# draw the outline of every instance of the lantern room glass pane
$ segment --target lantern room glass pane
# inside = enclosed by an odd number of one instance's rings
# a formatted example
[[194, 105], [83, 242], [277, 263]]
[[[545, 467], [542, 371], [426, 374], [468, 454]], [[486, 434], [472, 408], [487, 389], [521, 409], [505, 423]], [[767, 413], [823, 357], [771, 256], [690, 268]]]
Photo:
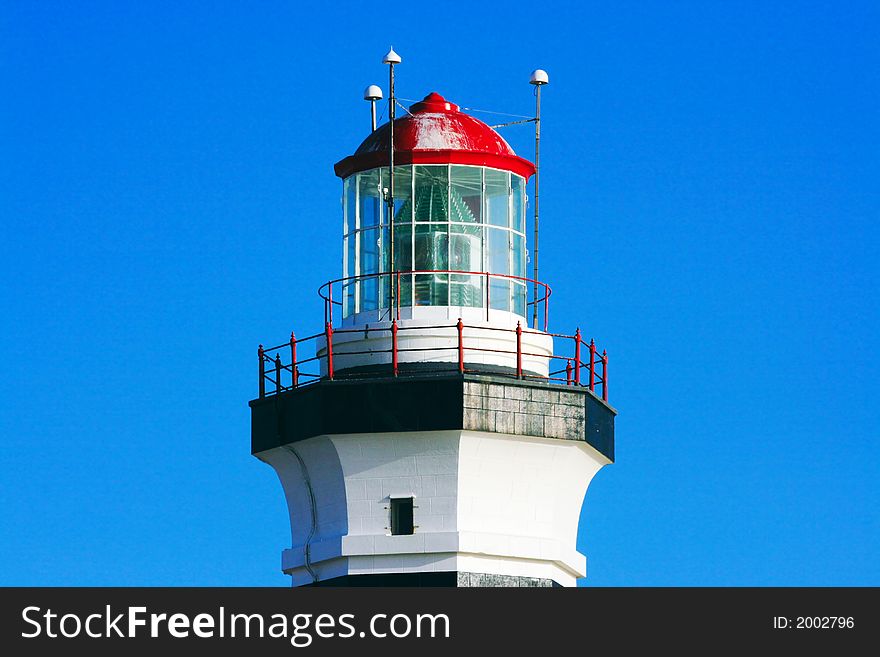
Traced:
[[491, 169], [485, 169], [485, 183], [486, 215], [487, 223], [497, 226], [510, 227], [509, 215], [510, 185], [508, 172]]
[[379, 229], [380, 233], [379, 238], [379, 251], [381, 260], [379, 267], [380, 272], [390, 272], [390, 226], [387, 224], [383, 224]]
[[[380, 260], [379, 263], [379, 273], [386, 273], [390, 271], [390, 253], [389, 249], [390, 233], [390, 227], [387, 223], [379, 227], [379, 237], [378, 248]], [[391, 291], [391, 278], [388, 276], [378, 276], [379, 296], [379, 308], [388, 308]]]
[[360, 269], [359, 274], [374, 274], [379, 272], [379, 252], [381, 240], [379, 230], [375, 228], [370, 230], [361, 231], [359, 235], [360, 249]]
[[525, 232], [525, 182], [524, 178], [511, 173], [512, 216], [512, 226], [514, 230], [521, 232]]
[[413, 166], [415, 178], [413, 204], [415, 222], [448, 222], [448, 200], [449, 192], [448, 167], [444, 165]]
[[[394, 169], [395, 178], [394, 183], [394, 202], [395, 212], [394, 217], [395, 223], [411, 223], [413, 219], [412, 188], [412, 166], [395, 166]], [[391, 183], [388, 180], [387, 168], [383, 169], [385, 173], [386, 187]]]
[[451, 274], [449, 283], [450, 305], [454, 306], [477, 307], [484, 307], [485, 303], [485, 294], [483, 286], [485, 281], [485, 276], [477, 274], [462, 275]]
[[495, 274], [510, 274], [510, 265], [511, 251], [510, 236], [513, 234], [507, 230], [495, 228], [487, 228], [488, 235], [487, 246], [487, 256], [488, 272]]
[[347, 317], [355, 313], [355, 283], [342, 283], [343, 307], [343, 317]]
[[[348, 278], [356, 276], [356, 255], [357, 233], [352, 233], [344, 238], [344, 258], [343, 277]], [[344, 284], [344, 295], [343, 316], [346, 317], [355, 313], [355, 284]]]
[[483, 169], [479, 167], [452, 165], [451, 169], [450, 184], [450, 222], [480, 223], [482, 216], [482, 183]]
[[378, 225], [382, 220], [384, 197], [382, 191], [382, 180], [379, 168], [357, 174], [359, 198], [359, 228], [367, 228]]
[[[359, 232], [360, 252], [360, 275], [367, 275], [379, 273], [380, 234], [378, 229], [370, 229]], [[374, 310], [378, 307], [379, 298], [378, 293], [379, 289], [377, 276], [359, 279], [360, 298], [359, 311]]]
[[351, 176], [343, 181], [343, 193], [344, 235], [356, 230], [357, 188], [357, 176]]
[[482, 239], [483, 227], [464, 224], [450, 224], [450, 242], [449, 269], [459, 271], [482, 272]]
[[515, 276], [525, 277], [525, 257], [524, 236], [514, 233], [511, 235], [512, 243], [512, 248], [511, 257], [512, 265], [511, 274]]
[[508, 279], [504, 278], [498, 278], [492, 277], [490, 280], [490, 308], [499, 310], [510, 311], [510, 283]]
[[527, 289], [525, 285], [515, 281], [511, 281], [511, 288], [512, 295], [511, 302], [511, 311], [524, 317], [526, 313], [526, 301]]
[[414, 305], [412, 299], [412, 284], [413, 274], [400, 274], [399, 279], [399, 306], [404, 307], [408, 307]]
[[351, 234], [343, 238], [343, 253], [344, 257], [343, 268], [343, 277], [347, 278], [355, 275], [355, 250], [356, 238], [354, 234]]
[[448, 270], [448, 252], [449, 248], [448, 233], [448, 224], [417, 224], [415, 228], [415, 270]]
[[445, 306], [449, 305], [448, 285], [448, 275], [444, 273], [442, 274], [416, 274], [414, 277], [415, 281], [414, 288], [414, 296], [413, 305], [422, 306]]
[[378, 308], [378, 279], [374, 277], [373, 278], [361, 279], [358, 284], [360, 290], [359, 309], [360, 312], [374, 310]]
[[394, 228], [395, 241], [394, 246], [394, 271], [412, 271], [412, 224], [396, 224]]

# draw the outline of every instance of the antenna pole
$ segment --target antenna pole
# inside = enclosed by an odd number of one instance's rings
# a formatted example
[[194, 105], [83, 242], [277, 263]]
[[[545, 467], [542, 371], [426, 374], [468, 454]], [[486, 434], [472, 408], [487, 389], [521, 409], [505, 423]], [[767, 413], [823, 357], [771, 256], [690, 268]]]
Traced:
[[[390, 91], [389, 104], [389, 121], [390, 125], [389, 138], [389, 188], [388, 203], [389, 225], [389, 272], [394, 272], [395, 268], [394, 255], [394, 134], [394, 123], [396, 115], [396, 100], [394, 82], [394, 62], [389, 62], [389, 87]], [[395, 303], [394, 293], [393, 276], [389, 276], [389, 315]]]
[[545, 70], [537, 69], [531, 73], [530, 83], [536, 87], [535, 93], [536, 97], [535, 132], [535, 176], [534, 209], [534, 234], [533, 263], [533, 308], [532, 327], [537, 329], [538, 314], [539, 266], [539, 189], [540, 155], [541, 87], [549, 82], [549, 77]]
[[393, 274], [395, 270], [394, 253], [394, 123], [396, 115], [396, 100], [394, 84], [394, 65], [402, 62], [399, 55], [395, 53], [392, 47], [383, 59], [383, 63], [389, 64], [389, 189], [387, 198], [388, 210], [389, 240], [388, 239], [389, 261], [388, 277], [389, 287], [389, 317], [395, 305], [395, 290]]
[[376, 100], [371, 100], [371, 124], [372, 132], [375, 132], [376, 128], [377, 121], [376, 116]]
[[535, 181], [534, 220], [533, 283], [533, 328], [537, 328], [538, 306], [539, 249], [539, 182], [540, 160], [540, 118], [541, 96], [541, 85], [536, 85], [536, 107], [535, 130]]

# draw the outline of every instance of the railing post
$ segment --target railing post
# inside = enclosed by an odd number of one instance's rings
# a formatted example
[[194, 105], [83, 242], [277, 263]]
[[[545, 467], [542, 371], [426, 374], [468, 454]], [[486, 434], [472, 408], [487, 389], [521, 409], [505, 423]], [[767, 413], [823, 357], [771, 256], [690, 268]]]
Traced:
[[398, 359], [398, 341], [397, 337], [398, 331], [397, 321], [393, 320], [391, 325], [392, 347], [392, 358], [393, 374], [396, 378], [399, 374]]
[[259, 381], [258, 385], [259, 391], [259, 398], [265, 398], [265, 373], [264, 350], [263, 346], [261, 343], [258, 347], [258, 359]]
[[517, 349], [516, 358], [516, 364], [517, 378], [521, 379], [522, 377], [522, 329], [520, 321], [518, 320], [516, 330], [516, 343]]
[[292, 330], [290, 338], [291, 360], [292, 383], [292, 387], [295, 388], [298, 386], [298, 378], [297, 355], [297, 349], [296, 347], [297, 343], [294, 332]]
[[333, 286], [332, 281], [328, 287], [328, 295], [329, 303], [328, 301], [329, 309], [329, 317], [327, 320], [332, 327], [333, 320], [333, 307], [332, 290]]
[[548, 328], [548, 319], [549, 299], [549, 295], [548, 290], [546, 284], [544, 287], [544, 292], [545, 296], [543, 301], [544, 303], [544, 331], [547, 332]]
[[463, 335], [463, 325], [462, 320], [463, 319], [459, 318], [457, 323], [458, 347], [458, 358], [459, 372], [464, 374], [464, 358]]
[[396, 319], [399, 320], [400, 318], [400, 311], [401, 303], [400, 305], [401, 283], [401, 274], [399, 270], [396, 272], [397, 284], [397, 292], [395, 298], [396, 303], [397, 307], [396, 312]]
[[575, 385], [580, 385], [580, 381], [581, 359], [580, 355], [581, 339], [581, 333], [579, 328], [577, 328], [575, 336], [575, 362], [574, 379]]
[[589, 389], [592, 393], [594, 391], [595, 379], [595, 361], [596, 351], [595, 344], [592, 338], [589, 347], [590, 360], [589, 365]]
[[334, 376], [333, 353], [333, 344], [332, 340], [333, 332], [332, 325], [329, 321], [325, 326], [325, 332], [327, 355], [327, 372], [329, 380], [333, 380]]
[[281, 375], [282, 365], [281, 360], [280, 353], [277, 353], [275, 359], [274, 363], [275, 367], [275, 382], [276, 394], [280, 393], [282, 388], [281, 381]]
[[603, 350], [602, 360], [603, 364], [603, 375], [602, 396], [602, 400], [607, 402], [608, 398], [608, 362], [607, 351]]
[[490, 274], [486, 271], [486, 318], [487, 322], [489, 321], [490, 305]]
[[571, 359], [567, 357], [566, 372], [566, 385], [572, 385], [572, 366]]

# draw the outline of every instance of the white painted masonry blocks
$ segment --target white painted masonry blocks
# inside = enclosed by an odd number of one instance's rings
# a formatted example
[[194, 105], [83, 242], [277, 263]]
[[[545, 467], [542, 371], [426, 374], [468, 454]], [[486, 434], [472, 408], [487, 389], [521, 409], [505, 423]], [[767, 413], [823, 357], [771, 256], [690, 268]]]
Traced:
[[[583, 388], [543, 385], [485, 376], [399, 380], [393, 379], [352, 382], [324, 382], [253, 403], [253, 454], [274, 468], [285, 492], [291, 528], [291, 547], [282, 552], [282, 568], [295, 586], [347, 581], [356, 576], [442, 576], [451, 586], [574, 586], [586, 573], [586, 558], [576, 550], [578, 523], [587, 487], [598, 470], [613, 460], [613, 409]], [[391, 499], [412, 499], [412, 534], [392, 534]]]
[[[278, 472], [289, 506], [293, 548], [284, 551], [282, 566], [297, 586], [344, 575], [408, 572], [459, 571], [550, 580], [569, 587], [586, 574], [586, 559], [575, 550], [579, 514], [589, 480], [609, 460], [584, 442], [471, 431], [440, 431], [392, 434], [357, 434], [313, 437], [290, 446], [271, 449], [258, 455]], [[388, 508], [392, 496], [411, 496], [414, 500], [414, 534], [406, 536], [390, 535]], [[300, 455], [308, 475], [307, 482], [291, 450]], [[312, 507], [317, 510], [313, 531]]]

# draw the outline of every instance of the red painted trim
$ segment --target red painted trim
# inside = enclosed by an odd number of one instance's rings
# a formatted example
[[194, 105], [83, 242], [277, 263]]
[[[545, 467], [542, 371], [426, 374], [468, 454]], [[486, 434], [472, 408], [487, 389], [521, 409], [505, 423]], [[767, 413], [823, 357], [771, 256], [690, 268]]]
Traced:
[[[368, 333], [389, 331], [388, 327], [359, 327], [347, 329], [335, 329], [327, 322], [323, 331], [298, 340], [292, 332], [289, 342], [268, 348], [258, 347], [259, 378], [261, 398], [271, 395], [277, 395], [325, 379], [336, 380], [333, 338], [335, 333], [363, 333], [366, 339]], [[551, 371], [545, 377], [528, 374], [523, 370], [522, 358], [527, 354], [523, 350], [521, 339], [523, 333], [536, 333], [537, 330], [527, 330], [520, 321], [515, 329], [495, 327], [491, 330], [516, 334], [516, 351], [508, 349], [493, 349], [477, 346], [465, 347], [463, 337], [464, 323], [460, 317], [455, 324], [429, 327], [440, 331], [451, 328], [457, 333], [458, 371], [465, 373], [465, 349], [477, 352], [508, 354], [516, 356], [516, 376], [528, 379], [542, 379], [550, 383], [564, 383], [570, 386], [578, 382], [574, 374], [578, 368], [588, 365], [579, 361], [578, 344], [589, 348], [591, 359], [589, 363], [591, 392], [596, 384], [602, 386], [601, 399], [608, 401], [608, 354], [604, 349], [599, 356], [593, 339], [589, 344], [583, 341], [580, 330], [574, 335], [551, 333], [546, 335], [554, 338], [575, 340], [575, 358], [551, 354], [547, 356], [549, 369], [553, 359], [565, 360], [564, 370]], [[317, 353], [314, 357], [305, 359], [304, 363], [325, 360], [327, 371], [326, 377], [310, 372], [299, 372], [297, 352], [300, 343], [312, 343]], [[398, 339], [398, 321], [393, 319], [390, 329], [392, 343], [390, 349], [372, 350], [373, 354], [390, 353], [395, 376], [399, 375], [399, 353], [406, 351], [424, 351], [424, 348], [401, 348]], [[291, 348], [291, 366], [285, 366], [281, 360], [281, 353], [288, 344]], [[293, 385], [285, 386], [282, 382], [282, 372], [289, 368], [294, 374]], [[327, 351], [323, 357], [319, 357], [320, 344], [319, 340], [323, 335]], [[597, 364], [603, 367], [602, 377], [595, 370]], [[439, 351], [450, 351], [448, 346], [435, 347]], [[298, 381], [300, 374], [307, 378], [304, 382]], [[566, 378], [556, 378], [563, 371]], [[270, 383], [272, 389], [267, 389], [266, 380]], [[542, 357], [538, 354], [528, 354], [534, 357]], [[473, 327], [486, 329], [485, 325]], [[422, 325], [422, 329], [430, 328]]]
[[602, 358], [603, 368], [602, 393], [602, 399], [607, 402], [608, 398], [608, 362], [607, 351], [603, 350]]
[[334, 380], [333, 340], [333, 331], [331, 323], [328, 322], [325, 327], [326, 350], [328, 377], [330, 380]]
[[393, 373], [396, 378], [399, 374], [398, 357], [398, 337], [397, 339], [398, 330], [397, 321], [393, 320], [391, 325], [392, 345], [392, 359]]
[[516, 330], [516, 362], [517, 378], [521, 379], [523, 374], [522, 367], [522, 341], [521, 343], [522, 329], [521, 324], [518, 320]]
[[[533, 163], [521, 157], [457, 150], [415, 151], [395, 151], [395, 165], [428, 164], [452, 164], [482, 166], [509, 171], [527, 179], [535, 173], [535, 168]], [[388, 152], [370, 152], [346, 157], [334, 166], [335, 174], [342, 179], [356, 173], [388, 165]]]
[[464, 373], [464, 358], [463, 335], [463, 325], [462, 320], [460, 317], [456, 325], [458, 338], [458, 364], [460, 373]]
[[299, 376], [297, 357], [297, 343], [294, 332], [292, 330], [290, 338], [291, 361], [292, 385], [295, 389], [298, 385], [298, 374]]
[[592, 338], [589, 347], [590, 358], [589, 365], [589, 389], [591, 392], [594, 391], [595, 383], [595, 364], [596, 350], [595, 343]]
[[261, 343], [258, 348], [259, 376], [259, 396], [261, 399], [265, 397], [265, 362], [264, 349]]

